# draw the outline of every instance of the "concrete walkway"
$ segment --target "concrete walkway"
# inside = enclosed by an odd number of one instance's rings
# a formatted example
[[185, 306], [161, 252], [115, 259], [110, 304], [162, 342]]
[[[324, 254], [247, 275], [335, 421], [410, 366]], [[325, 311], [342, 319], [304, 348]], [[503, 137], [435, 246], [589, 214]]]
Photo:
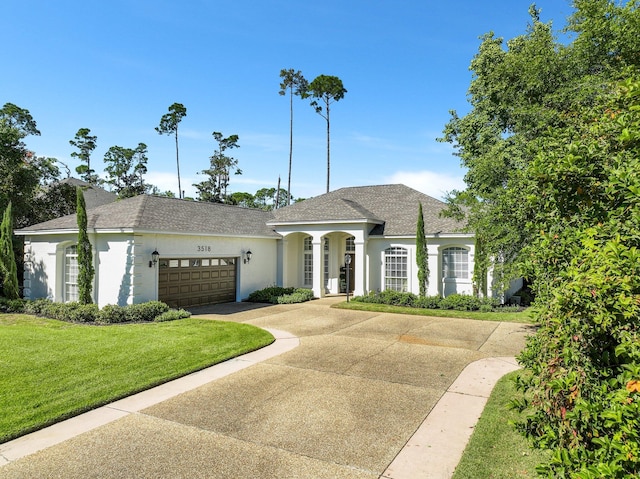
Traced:
[[265, 306], [232, 303], [195, 311], [206, 318], [249, 323], [269, 329], [277, 339], [274, 345], [122, 400], [0, 446], [0, 478], [55, 477], [155, 478], [159, 477], [212, 478], [450, 478], [495, 382], [504, 374], [518, 368], [513, 358], [522, 348], [531, 328], [525, 325], [338, 310], [328, 306], [344, 298], [329, 298], [300, 305]]

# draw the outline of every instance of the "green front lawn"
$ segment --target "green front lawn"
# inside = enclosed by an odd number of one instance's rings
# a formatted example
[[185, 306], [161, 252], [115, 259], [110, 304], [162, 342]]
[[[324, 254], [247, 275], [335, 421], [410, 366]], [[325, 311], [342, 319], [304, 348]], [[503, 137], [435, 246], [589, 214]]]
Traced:
[[460, 318], [493, 321], [502, 321], [522, 323], [532, 323], [533, 321], [530, 315], [531, 310], [527, 309], [517, 312], [497, 312], [493, 311], [489, 312], [452, 310], [442, 309], [430, 309], [396, 306], [376, 303], [350, 302], [345, 301], [331, 306], [335, 308], [378, 312], [442, 317]]
[[531, 478], [538, 477], [535, 469], [538, 464], [545, 462], [548, 458], [545, 452], [532, 449], [525, 438], [517, 432], [512, 423], [521, 418], [519, 413], [508, 407], [509, 402], [520, 394], [516, 389], [512, 379], [522, 371], [516, 371], [501, 378], [496, 385], [492, 393], [454, 474], [452, 479], [484, 479], [489, 478], [498, 479]]
[[115, 400], [270, 344], [274, 339], [270, 333], [250, 325], [190, 318], [172, 322], [107, 326], [89, 326], [39, 318], [26, 315], [0, 314], [0, 426], [0, 443], [10, 439]]

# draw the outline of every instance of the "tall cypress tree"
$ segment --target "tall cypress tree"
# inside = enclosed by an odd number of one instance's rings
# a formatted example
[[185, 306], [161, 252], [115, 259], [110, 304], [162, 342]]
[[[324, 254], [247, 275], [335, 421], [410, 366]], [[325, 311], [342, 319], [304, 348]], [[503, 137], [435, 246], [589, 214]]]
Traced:
[[78, 244], [77, 246], [79, 274], [78, 278], [79, 300], [80, 304], [88, 304], [92, 303], [92, 285], [94, 274], [92, 246], [89, 240], [87, 232], [87, 221], [86, 206], [82, 188], [78, 186], [76, 189], [77, 197], [77, 213], [78, 235]]
[[9, 202], [4, 212], [2, 222], [0, 225], [0, 264], [3, 275], [3, 288], [4, 296], [9, 299], [19, 299], [19, 289], [17, 275], [17, 269], [13, 247], [12, 237], [13, 235], [12, 204]]
[[417, 223], [416, 240], [416, 261], [418, 269], [418, 273], [419, 293], [420, 297], [425, 297], [427, 292], [429, 280], [428, 251], [426, 238], [424, 228], [424, 224], [422, 204], [419, 202], [419, 207]]

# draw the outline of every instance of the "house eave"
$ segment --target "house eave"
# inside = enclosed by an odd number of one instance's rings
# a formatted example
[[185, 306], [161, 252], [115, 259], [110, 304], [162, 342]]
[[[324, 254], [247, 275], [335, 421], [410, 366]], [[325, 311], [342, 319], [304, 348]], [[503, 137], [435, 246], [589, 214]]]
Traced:
[[273, 221], [266, 222], [267, 226], [273, 227], [292, 226], [318, 225], [337, 224], [384, 224], [384, 221], [364, 218], [365, 219], [337, 219], [315, 220], [280, 221], [277, 222]]
[[[268, 239], [280, 239], [281, 235], [277, 234], [271, 235], [239, 234], [208, 233], [202, 232], [195, 232], [173, 231], [145, 229], [129, 228], [101, 228], [97, 229], [89, 228], [88, 232], [94, 234], [147, 234], [166, 235], [189, 236], [223, 237], [226, 238], [245, 238]], [[17, 236], [42, 236], [78, 234], [78, 228], [74, 229], [31, 230], [14, 231]]]

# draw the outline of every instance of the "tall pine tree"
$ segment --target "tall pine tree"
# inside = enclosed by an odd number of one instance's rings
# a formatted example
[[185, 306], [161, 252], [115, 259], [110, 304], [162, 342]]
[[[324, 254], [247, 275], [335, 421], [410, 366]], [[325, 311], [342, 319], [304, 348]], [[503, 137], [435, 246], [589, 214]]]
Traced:
[[79, 297], [78, 301], [82, 304], [88, 304], [92, 303], [92, 286], [94, 274], [92, 246], [89, 240], [87, 232], [87, 221], [86, 206], [83, 192], [81, 187], [76, 187], [77, 197], [77, 209], [78, 239], [78, 244], [77, 248], [79, 273], [78, 279]]

